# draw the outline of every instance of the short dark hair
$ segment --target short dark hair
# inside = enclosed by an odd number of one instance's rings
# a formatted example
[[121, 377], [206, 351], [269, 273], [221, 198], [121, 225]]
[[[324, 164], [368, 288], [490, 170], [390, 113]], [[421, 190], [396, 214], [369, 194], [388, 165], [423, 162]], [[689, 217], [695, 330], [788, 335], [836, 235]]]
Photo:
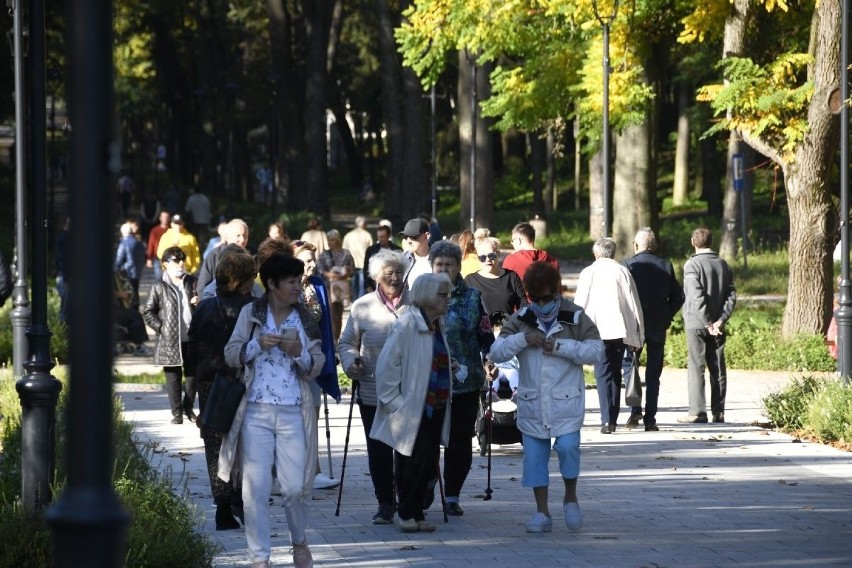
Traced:
[[277, 285], [282, 279], [293, 277], [301, 278], [304, 272], [304, 263], [299, 259], [290, 255], [279, 253], [275, 253], [266, 260], [260, 267], [260, 276], [262, 284], [267, 291], [269, 290], [269, 281], [273, 282]]
[[186, 253], [178, 246], [172, 246], [174, 247], [169, 247], [164, 250], [162, 256], [162, 262], [166, 263], [170, 261], [185, 261], [187, 257]]
[[530, 223], [523, 222], [516, 225], [512, 228], [512, 233], [521, 235], [527, 240], [531, 243], [535, 243], [535, 230]]
[[712, 233], [709, 228], [701, 226], [695, 229], [692, 234], [692, 245], [698, 248], [708, 248], [712, 246]]
[[216, 269], [216, 283], [217, 295], [222, 296], [235, 294], [244, 283], [255, 278], [256, 274], [256, 269], [255, 262], [252, 256], [245, 252], [228, 252], [222, 255]]
[[271, 256], [278, 253], [283, 254], [290, 254], [291, 252], [290, 246], [283, 240], [267, 237], [258, 245], [256, 257], [258, 266], [261, 265]]
[[380, 232], [387, 232], [388, 236], [390, 236], [392, 231], [390, 227], [386, 225], [379, 225], [376, 230], [377, 234]]
[[523, 285], [529, 297], [543, 297], [561, 293], [561, 276], [558, 270], [548, 262], [542, 261], [538, 261], [530, 264], [523, 277]]

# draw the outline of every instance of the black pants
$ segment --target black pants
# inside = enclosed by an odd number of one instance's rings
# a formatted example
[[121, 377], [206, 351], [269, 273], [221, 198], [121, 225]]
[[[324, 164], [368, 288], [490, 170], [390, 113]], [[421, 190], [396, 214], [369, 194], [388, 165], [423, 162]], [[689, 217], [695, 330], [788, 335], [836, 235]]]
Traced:
[[[657, 412], [660, 386], [660, 379], [663, 368], [665, 341], [661, 342], [647, 339], [645, 346], [647, 350], [645, 374], [645, 402], [644, 417], [643, 421], [645, 425], [655, 425]], [[641, 406], [632, 408], [632, 414], [642, 414], [643, 411]], [[641, 355], [641, 348], [636, 355], [638, 360]]]
[[408, 520], [412, 519], [419, 521], [425, 520], [423, 509], [423, 501], [428, 481], [435, 477], [440, 451], [440, 441], [445, 409], [434, 410], [431, 419], [424, 413], [421, 420], [411, 456], [406, 456], [394, 451], [395, 463], [400, 482], [398, 489], [399, 502], [398, 513], [401, 520]]
[[472, 465], [472, 444], [471, 440], [475, 434], [475, 424], [479, 408], [479, 392], [454, 395], [452, 402], [449, 441], [444, 453], [444, 468], [443, 472], [446, 492], [447, 497], [458, 497]]
[[[200, 429], [200, 435], [204, 443], [207, 466], [213, 500], [216, 505], [242, 505], [240, 478], [233, 474], [227, 482], [218, 477], [218, 460], [224, 434], [215, 431], [202, 425]], [[197, 386], [197, 391], [199, 402], [199, 416], [203, 413], [210, 390], [212, 386], [212, 381], [198, 381]]]
[[620, 412], [622, 379], [621, 366], [625, 348], [622, 338], [613, 340], [604, 340], [605, 356], [594, 367], [601, 414], [601, 424], [609, 423], [613, 425], [617, 424], [617, 420]]
[[376, 411], [376, 407], [359, 403], [359, 407], [367, 442], [368, 464], [376, 498], [379, 503], [394, 503], [394, 453], [392, 448], [383, 442], [371, 438], [370, 434]]
[[[178, 416], [182, 415], [183, 411], [189, 411], [193, 409], [196, 396], [196, 392], [194, 374], [194, 370], [187, 369], [185, 383], [182, 387], [183, 370], [183, 366], [164, 366], [163, 368], [166, 380], [166, 389], [169, 399], [171, 409], [173, 416]], [[181, 342], [181, 349], [183, 360], [187, 361], [187, 342]]]

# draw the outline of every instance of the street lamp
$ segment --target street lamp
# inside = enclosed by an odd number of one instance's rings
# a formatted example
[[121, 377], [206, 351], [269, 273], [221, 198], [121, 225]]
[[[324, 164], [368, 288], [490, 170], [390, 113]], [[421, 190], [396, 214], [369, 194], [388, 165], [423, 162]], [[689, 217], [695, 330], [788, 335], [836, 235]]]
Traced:
[[609, 200], [610, 186], [610, 136], [609, 113], [609, 75], [611, 71], [609, 61], [609, 38], [610, 26], [617, 14], [619, 0], [614, 0], [608, 12], [602, 13], [599, 8], [597, 0], [592, 0], [594, 15], [602, 27], [603, 33], [603, 105], [602, 109], [603, 121], [602, 148], [603, 186], [602, 190], [603, 196], [603, 237], [609, 237], [611, 226], [611, 216]]
[[13, 308], [9, 314], [13, 330], [13, 372], [16, 379], [22, 377], [24, 370], [23, 365], [28, 353], [28, 342], [26, 336], [26, 330], [30, 322], [31, 314], [28, 289], [27, 275], [26, 203], [26, 122], [24, 64], [26, 45], [25, 40], [29, 32], [23, 29], [23, 11], [18, 0], [10, 8], [13, 18], [12, 36], [10, 40], [14, 61], [15, 103], [16, 196], [16, 256], [14, 263], [16, 276], [13, 292]]

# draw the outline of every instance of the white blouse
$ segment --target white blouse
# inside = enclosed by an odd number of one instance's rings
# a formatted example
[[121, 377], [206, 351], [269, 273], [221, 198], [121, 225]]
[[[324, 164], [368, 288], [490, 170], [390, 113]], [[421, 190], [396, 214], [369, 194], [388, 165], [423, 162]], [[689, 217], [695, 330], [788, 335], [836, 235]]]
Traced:
[[258, 339], [260, 334], [246, 345], [246, 361], [254, 363], [254, 378], [247, 398], [248, 402], [282, 405], [302, 405], [302, 399], [298, 376], [299, 372], [307, 372], [311, 366], [311, 357], [307, 349], [308, 341], [297, 310], [293, 309], [289, 315], [277, 328], [271, 310], [267, 309], [266, 320], [261, 333], [283, 334], [286, 328], [297, 328], [302, 344], [302, 353], [298, 358], [294, 358], [284, 352], [277, 346], [262, 351]]

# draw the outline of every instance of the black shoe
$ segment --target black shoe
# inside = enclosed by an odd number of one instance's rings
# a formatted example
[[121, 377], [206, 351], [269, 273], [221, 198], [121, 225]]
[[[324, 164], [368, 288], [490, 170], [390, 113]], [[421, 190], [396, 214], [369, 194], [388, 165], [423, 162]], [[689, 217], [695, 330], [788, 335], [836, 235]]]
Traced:
[[723, 412], [719, 412], [717, 413], [713, 413], [712, 423], [724, 423], [725, 421], [724, 413]]
[[215, 523], [217, 532], [218, 531], [240, 529], [240, 524], [234, 517], [231, 506], [230, 504], [221, 504], [217, 506]]
[[181, 424], [183, 423], [183, 419], [182, 415], [175, 415], [171, 421], [172, 424]]
[[243, 503], [241, 500], [238, 502], [232, 502], [231, 507], [232, 512], [234, 516], [238, 518], [240, 522], [244, 527], [245, 523], [244, 508]]
[[463, 516], [464, 512], [459, 503], [455, 502], [448, 502], [446, 505], [446, 514], [449, 516]]
[[191, 408], [189, 409], [185, 409], [184, 412], [185, 415], [190, 422], [194, 422], [197, 420], [197, 416]]
[[631, 429], [639, 425], [642, 421], [643, 417], [643, 413], [635, 413], [631, 414], [625, 424], [625, 428]]
[[701, 413], [697, 415], [690, 415], [676, 419], [680, 423], [707, 423], [708, 421], [706, 413]]
[[394, 514], [393, 503], [380, 503], [377, 512], [372, 519], [372, 523], [377, 525], [384, 524], [392, 524]]
[[429, 509], [433, 503], [435, 498], [435, 486], [437, 483], [437, 477], [428, 482], [426, 490], [424, 494], [423, 501], [423, 510], [425, 511]]
[[659, 431], [659, 427], [655, 424], [648, 424], [650, 425], [645, 425], [645, 430], [646, 432]]
[[602, 424], [600, 432], [602, 433], [600, 434], [610, 434], [614, 431], [613, 430], [609, 423]]

